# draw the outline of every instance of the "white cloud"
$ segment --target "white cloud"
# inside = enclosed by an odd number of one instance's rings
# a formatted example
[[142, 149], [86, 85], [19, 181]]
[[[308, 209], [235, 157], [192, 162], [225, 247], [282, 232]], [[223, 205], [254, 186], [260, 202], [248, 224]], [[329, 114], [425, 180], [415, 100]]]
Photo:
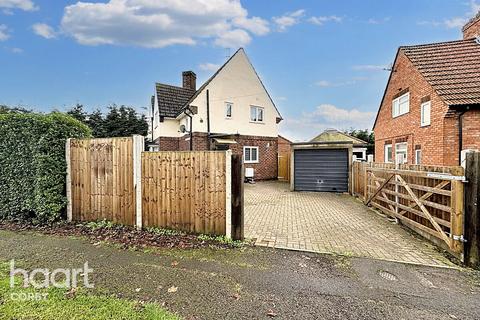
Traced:
[[370, 24], [376, 25], [385, 23], [391, 20], [391, 18], [389, 17], [385, 17], [381, 19], [371, 18], [367, 20], [367, 23]]
[[356, 65], [352, 67], [353, 70], [360, 71], [375, 71], [384, 70], [390, 68], [386, 65]]
[[203, 63], [199, 65], [199, 69], [203, 71], [205, 71], [216, 72], [220, 67], [220, 65], [219, 64], [209, 63]]
[[290, 137], [295, 141], [308, 141], [323, 131], [328, 128], [335, 128], [339, 130], [345, 130], [350, 128], [361, 129], [371, 129], [375, 115], [375, 112], [366, 112], [355, 109], [348, 109], [340, 108], [330, 104], [323, 104], [316, 107], [315, 111], [303, 113], [299, 118], [292, 117], [288, 117], [280, 123], [280, 134]]
[[316, 25], [323, 25], [328, 22], [334, 22], [338, 23], [342, 22], [343, 18], [335, 15], [330, 15], [332, 16], [324, 16], [312, 17], [308, 19], [309, 22]]
[[445, 26], [450, 29], [458, 28], [462, 28], [468, 21], [469, 20], [468, 18], [464, 18], [456, 17], [457, 18], [448, 19], [444, 21]]
[[0, 41], [5, 41], [9, 39], [10, 38], [10, 34], [9, 34], [7, 26], [3, 24], [1, 24], [0, 27]]
[[12, 48], [10, 48], [10, 50], [11, 52], [16, 54], [20, 54], [24, 53], [24, 50], [20, 48], [14, 47]]
[[316, 82], [315, 81], [315, 85], [321, 87], [327, 87], [331, 86], [331, 83], [329, 81], [325, 80], [321, 80]]
[[3, 8], [7, 10], [3, 12], [5, 13], [6, 11], [6, 14], [11, 14], [11, 9], [18, 9], [26, 11], [31, 11], [38, 10], [38, 7], [30, 0], [0, 0], [0, 8]]
[[449, 29], [460, 29], [475, 15], [480, 12], [480, 3], [474, 0], [470, 0], [467, 4], [469, 8], [465, 15], [461, 17], [454, 17], [440, 21], [432, 20], [434, 21], [423, 20], [416, 23], [419, 25], [424, 25], [428, 26], [437, 27], [442, 26]]
[[333, 82], [326, 80], [321, 80], [314, 83], [314, 85], [320, 87], [324, 88], [329, 87], [339, 87], [353, 85], [359, 83], [357, 82], [368, 80], [368, 78], [366, 77], [354, 77], [349, 80]]
[[55, 30], [50, 26], [46, 24], [42, 23], [37, 23], [33, 25], [32, 28], [35, 34], [36, 34], [47, 39], [51, 39], [56, 38], [57, 35]]
[[470, 8], [470, 13], [471, 15], [475, 15], [480, 12], [480, 2], [474, 1], [476, 0], [471, 0], [469, 4]]
[[265, 35], [269, 33], [270, 31], [269, 25], [268, 21], [258, 17], [247, 18], [245, 17], [238, 17], [233, 20], [234, 25], [241, 28], [245, 29], [257, 35]]
[[85, 45], [129, 45], [154, 48], [158, 48], [176, 44], [193, 45], [202, 40], [213, 39], [216, 45], [227, 47], [235, 47], [247, 45], [251, 40], [249, 32], [256, 35], [263, 35], [269, 32], [268, 21], [258, 17], [248, 17], [248, 13], [238, 0], [165, 0], [161, 1], [153, 0], [111, 0], [105, 3], [78, 2], [65, 8], [61, 24], [63, 33], [71, 36], [78, 42]]
[[305, 10], [301, 9], [298, 10], [293, 12], [287, 13], [281, 16], [277, 17], [273, 17], [272, 19], [276, 26], [279, 31], [285, 31], [290, 27], [294, 25], [299, 23], [301, 19], [305, 14]]
[[219, 46], [227, 48], [235, 48], [244, 46], [250, 43], [251, 39], [250, 35], [244, 30], [240, 29], [233, 29], [235, 30], [230, 30], [220, 33], [214, 43]]

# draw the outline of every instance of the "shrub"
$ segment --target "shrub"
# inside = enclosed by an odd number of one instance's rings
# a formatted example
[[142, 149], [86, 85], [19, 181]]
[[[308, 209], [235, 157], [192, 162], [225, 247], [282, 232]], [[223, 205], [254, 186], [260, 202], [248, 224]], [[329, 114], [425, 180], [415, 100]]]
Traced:
[[19, 113], [0, 113], [0, 218], [4, 219], [29, 220], [40, 222], [51, 222], [60, 218], [66, 207], [65, 185], [66, 177], [65, 144], [67, 138], [91, 137], [91, 131], [87, 126], [67, 115], [55, 112], [49, 114]]

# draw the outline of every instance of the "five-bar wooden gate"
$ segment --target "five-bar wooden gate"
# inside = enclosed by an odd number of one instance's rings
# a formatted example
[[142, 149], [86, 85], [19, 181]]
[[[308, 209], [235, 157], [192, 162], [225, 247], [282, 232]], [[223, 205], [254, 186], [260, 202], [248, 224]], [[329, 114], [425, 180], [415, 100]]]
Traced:
[[463, 167], [450, 167], [447, 173], [374, 167], [366, 164], [364, 170], [364, 200], [366, 205], [370, 205], [393, 217], [398, 219], [404, 224], [443, 247], [460, 258], [463, 252], [463, 178]]

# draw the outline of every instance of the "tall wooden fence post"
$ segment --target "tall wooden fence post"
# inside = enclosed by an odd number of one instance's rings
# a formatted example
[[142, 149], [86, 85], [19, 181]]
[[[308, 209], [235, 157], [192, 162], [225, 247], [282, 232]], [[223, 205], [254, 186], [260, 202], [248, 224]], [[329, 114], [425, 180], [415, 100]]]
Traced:
[[451, 239], [452, 243], [451, 248], [454, 252], [459, 253], [461, 258], [462, 262], [464, 261], [463, 241], [464, 213], [464, 194], [463, 181], [453, 180], [451, 182], [451, 188], [452, 194], [451, 205], [452, 209], [451, 214], [451, 232], [452, 236]]
[[464, 236], [467, 241], [464, 244], [465, 265], [475, 268], [480, 267], [480, 203], [480, 152], [469, 152], [466, 156], [466, 166], [465, 175], [467, 182], [465, 185], [465, 206], [464, 229]]
[[226, 204], [225, 208], [226, 212], [226, 216], [225, 223], [226, 221], [225, 236], [228, 238], [232, 238], [232, 199], [232, 150], [227, 150], [225, 154], [225, 170], [226, 184], [225, 188], [226, 192]]
[[141, 160], [142, 153], [144, 150], [144, 137], [140, 135], [133, 135], [133, 182], [135, 193], [135, 217], [136, 215], [135, 224], [138, 229], [142, 229], [143, 224], [142, 219], [142, 189], [141, 180], [142, 176], [141, 167], [142, 169]]
[[72, 201], [71, 180], [71, 148], [70, 150], [71, 142], [71, 138], [66, 139], [65, 152], [65, 156], [67, 168], [66, 177], [66, 186], [67, 208], [67, 221], [70, 222], [72, 221], [72, 211], [73, 205]]
[[243, 240], [244, 238], [244, 172], [242, 159], [242, 155], [232, 155], [231, 168], [231, 196], [231, 224], [232, 232], [231, 232], [233, 240]]

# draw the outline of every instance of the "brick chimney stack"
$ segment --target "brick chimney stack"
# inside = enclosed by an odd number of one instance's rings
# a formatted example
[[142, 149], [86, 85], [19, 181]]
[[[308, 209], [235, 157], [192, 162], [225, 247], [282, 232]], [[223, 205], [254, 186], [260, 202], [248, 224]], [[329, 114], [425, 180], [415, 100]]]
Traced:
[[463, 39], [471, 39], [480, 36], [480, 10], [475, 17], [468, 21], [462, 29], [463, 33]]
[[185, 71], [182, 73], [183, 83], [183, 88], [187, 88], [189, 89], [196, 90], [196, 74], [192, 71]]

